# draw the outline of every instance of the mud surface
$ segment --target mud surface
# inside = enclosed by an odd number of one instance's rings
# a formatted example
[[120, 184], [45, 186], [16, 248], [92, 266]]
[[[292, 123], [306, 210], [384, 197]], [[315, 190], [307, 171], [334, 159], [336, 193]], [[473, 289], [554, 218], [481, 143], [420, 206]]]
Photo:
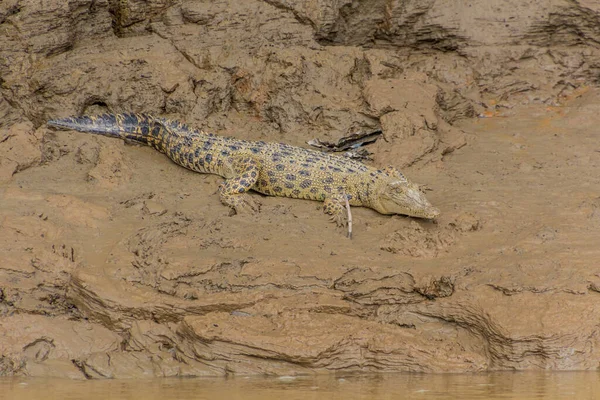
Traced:
[[[520, 6], [482, 2], [457, 8], [447, 2], [372, 2], [312, 2], [243, 0], [234, 6], [224, 1], [7, 0], [0, 9], [0, 374], [84, 378], [258, 374], [290, 375], [332, 371], [376, 371], [463, 372], [514, 369], [597, 369], [599, 353], [598, 325], [600, 313], [600, 173], [598, 72], [600, 68], [600, 7], [592, 1], [519, 2]], [[320, 203], [255, 195], [263, 205], [260, 214], [231, 215], [215, 194], [221, 178], [187, 171], [153, 150], [87, 134], [51, 131], [43, 124], [48, 118], [106, 111], [146, 112], [179, 119], [217, 134], [302, 145], [314, 138], [334, 141], [351, 133], [382, 128], [384, 137], [369, 147], [375, 166], [394, 165], [429, 189], [428, 197], [443, 213], [436, 222], [380, 215], [369, 209], [354, 208], [354, 240], [350, 240], [322, 214]]]

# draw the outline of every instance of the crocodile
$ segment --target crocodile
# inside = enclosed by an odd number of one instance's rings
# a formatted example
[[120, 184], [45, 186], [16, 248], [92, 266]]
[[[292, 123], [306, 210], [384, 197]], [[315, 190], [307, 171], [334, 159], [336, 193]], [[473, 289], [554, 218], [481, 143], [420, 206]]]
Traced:
[[221, 202], [231, 208], [233, 212], [258, 211], [260, 205], [247, 193], [251, 190], [267, 195], [322, 201], [325, 214], [329, 214], [331, 220], [341, 226], [346, 223], [346, 205], [368, 207], [382, 214], [399, 214], [426, 219], [435, 219], [439, 214], [439, 210], [431, 205], [417, 184], [410, 181], [397, 169], [390, 166], [378, 169], [345, 157], [281, 143], [243, 140], [221, 136], [194, 129], [178, 121], [156, 117], [146, 114], [123, 113], [63, 118], [48, 121], [48, 125], [56, 128], [69, 129], [118, 138], [148, 145], [165, 154], [177, 164], [196, 172], [216, 174], [226, 179], [218, 188]]

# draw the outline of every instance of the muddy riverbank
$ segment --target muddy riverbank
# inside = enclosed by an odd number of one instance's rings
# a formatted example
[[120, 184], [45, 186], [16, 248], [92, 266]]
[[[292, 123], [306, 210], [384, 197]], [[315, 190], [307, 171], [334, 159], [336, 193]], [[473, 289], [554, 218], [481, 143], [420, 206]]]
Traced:
[[[260, 374], [293, 375], [327, 372], [461, 372], [540, 369], [575, 370], [598, 368], [600, 297], [600, 155], [599, 134], [600, 6], [590, 1], [521, 2], [518, 6], [484, 2], [451, 7], [444, 2], [313, 2], [244, 0], [233, 6], [224, 1], [7, 0], [0, 5], [0, 374], [81, 378], [110, 378]], [[375, 166], [395, 165], [414, 181], [427, 185], [427, 196], [442, 214], [434, 223], [354, 208], [354, 239], [329, 222], [317, 202], [254, 195], [263, 205], [258, 215], [231, 215], [215, 194], [221, 178], [187, 171], [151, 149], [78, 132], [49, 130], [44, 122], [50, 118], [108, 111], [146, 112], [183, 121], [216, 134], [305, 146], [313, 138], [336, 140], [351, 133], [382, 128], [384, 137], [369, 147]]]

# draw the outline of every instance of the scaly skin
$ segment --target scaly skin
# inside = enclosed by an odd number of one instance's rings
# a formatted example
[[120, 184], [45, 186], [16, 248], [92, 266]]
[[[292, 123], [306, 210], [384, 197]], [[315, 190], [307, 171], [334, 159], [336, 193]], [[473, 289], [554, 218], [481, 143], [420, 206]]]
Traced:
[[259, 141], [247, 141], [218, 136], [190, 128], [179, 122], [142, 114], [126, 114], [106, 115], [92, 117], [74, 117], [48, 121], [50, 126], [76, 130], [131, 140], [149, 145], [166, 155], [177, 164], [196, 172], [218, 174], [226, 179], [219, 187], [220, 200], [235, 211], [247, 208], [257, 211], [258, 205], [246, 192], [252, 190], [268, 195], [314, 200], [324, 202], [324, 209], [339, 226], [345, 222], [345, 195], [350, 205], [369, 207], [383, 214], [399, 214], [430, 219], [439, 216], [439, 211], [431, 205], [420, 191], [418, 186], [406, 179], [404, 175], [392, 167], [379, 170], [348, 158], [284, 144]]

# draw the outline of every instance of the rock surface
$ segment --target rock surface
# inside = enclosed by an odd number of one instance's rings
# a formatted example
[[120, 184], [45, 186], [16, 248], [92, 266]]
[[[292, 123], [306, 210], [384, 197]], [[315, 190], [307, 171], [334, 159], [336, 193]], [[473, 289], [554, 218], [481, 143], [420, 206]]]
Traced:
[[[599, 356], [600, 236], [600, 150], [595, 129], [600, 124], [598, 79], [600, 64], [600, 6], [595, 1], [345, 1], [245, 0], [237, 2], [176, 0], [5, 0], [0, 5], [0, 373], [82, 379], [243, 374], [300, 374], [337, 371], [471, 372], [510, 369], [597, 369]], [[143, 111], [176, 118], [218, 134], [303, 145], [313, 137], [333, 141], [351, 133], [382, 128], [384, 137], [369, 147], [376, 166], [395, 165], [431, 190], [428, 196], [443, 213], [436, 222], [384, 216], [367, 209], [354, 209], [354, 239], [350, 241], [322, 215], [318, 202], [263, 197], [261, 214], [231, 216], [215, 194], [220, 178], [186, 171], [153, 150], [81, 133], [48, 131], [44, 121], [53, 117], [108, 111]]]

